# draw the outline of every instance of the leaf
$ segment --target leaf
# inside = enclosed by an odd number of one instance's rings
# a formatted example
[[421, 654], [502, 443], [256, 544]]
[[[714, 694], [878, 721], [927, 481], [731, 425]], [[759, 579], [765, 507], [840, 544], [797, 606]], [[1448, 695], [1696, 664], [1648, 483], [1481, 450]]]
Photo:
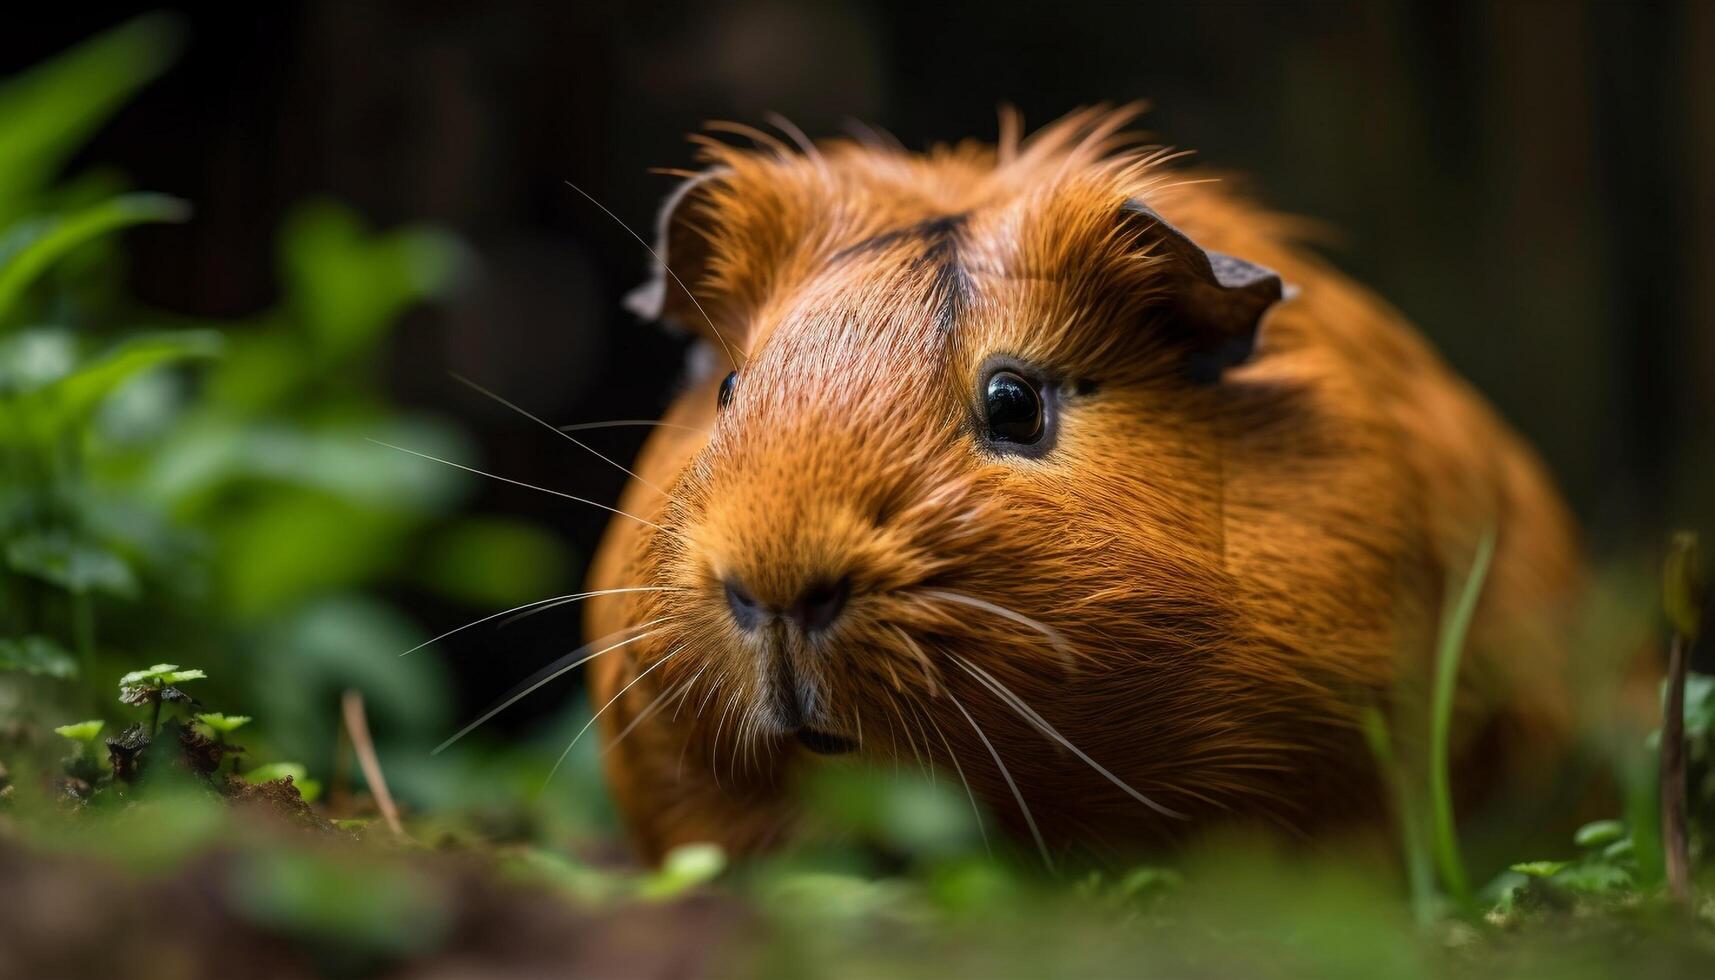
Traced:
[[1597, 895], [1610, 893], [1631, 887], [1633, 883], [1633, 877], [1627, 870], [1604, 862], [1593, 862], [1569, 867], [1554, 876], [1555, 883], [1573, 891]]
[[122, 688], [139, 684], [145, 681], [162, 679], [168, 674], [179, 670], [178, 665], [161, 663], [142, 670], [132, 671], [121, 677], [119, 684]]
[[104, 726], [104, 722], [98, 719], [67, 725], [59, 726], [54, 729], [55, 733], [77, 742], [86, 743], [91, 742], [97, 737]]
[[139, 335], [116, 345], [100, 356], [48, 385], [26, 392], [17, 398], [19, 413], [33, 413], [38, 419], [36, 424], [50, 432], [63, 430], [88, 418], [104, 399], [121, 386], [144, 372], [180, 361], [217, 356], [222, 346], [222, 337], [214, 331], [181, 331]]
[[14, 671], [65, 680], [75, 677], [78, 672], [78, 664], [75, 658], [52, 640], [40, 635], [29, 635], [17, 638], [0, 638], [0, 671]]
[[84, 243], [115, 231], [138, 224], [183, 221], [189, 217], [189, 206], [179, 199], [157, 194], [134, 193], [117, 196], [99, 204], [70, 214], [31, 222], [9, 233], [0, 244], [0, 318], [5, 317], [29, 285], [63, 256]]
[[1607, 845], [1619, 840], [1625, 836], [1624, 824], [1616, 820], [1601, 820], [1586, 824], [1577, 830], [1574, 837], [1574, 843], [1581, 848], [1590, 848]]
[[462, 519], [432, 539], [423, 560], [414, 565], [422, 580], [440, 593], [478, 607], [508, 607], [532, 599], [562, 591], [567, 578], [564, 550], [545, 529], [514, 521], [494, 518]]
[[63, 530], [21, 534], [8, 544], [5, 556], [7, 565], [14, 571], [46, 581], [74, 594], [82, 595], [97, 592], [128, 599], [135, 598], [139, 591], [136, 577], [129, 564], [117, 554], [93, 542], [77, 538]]
[[178, 51], [180, 31], [176, 18], [152, 15], [134, 19], [0, 84], [0, 225], [16, 215], [19, 202], [35, 194], [59, 169], [67, 158], [133, 93], [164, 70]]
[[42, 328], [22, 331], [0, 342], [0, 396], [15, 391], [27, 391], [43, 387], [70, 374], [76, 365], [77, 351], [73, 334], [67, 330], [55, 328]]
[[640, 883], [640, 894], [646, 898], [660, 900], [676, 897], [689, 890], [713, 880], [725, 869], [727, 862], [724, 850], [718, 845], [710, 843], [694, 843], [677, 846], [665, 856], [661, 868]]
[[222, 734], [229, 734], [247, 724], [253, 719], [249, 716], [237, 715], [227, 715], [220, 713], [200, 713], [195, 716], [197, 721]]
[[405, 228], [382, 234], [371, 234], [352, 211], [330, 201], [303, 206], [288, 219], [281, 241], [282, 277], [286, 284], [290, 306], [323, 358], [340, 361], [367, 352], [402, 311], [413, 303], [440, 294], [457, 279], [470, 260], [461, 242], [446, 233], [422, 228]]
[[1520, 862], [1509, 866], [1511, 870], [1535, 878], [1551, 878], [1566, 868], [1569, 863], [1561, 861], [1544, 861]]

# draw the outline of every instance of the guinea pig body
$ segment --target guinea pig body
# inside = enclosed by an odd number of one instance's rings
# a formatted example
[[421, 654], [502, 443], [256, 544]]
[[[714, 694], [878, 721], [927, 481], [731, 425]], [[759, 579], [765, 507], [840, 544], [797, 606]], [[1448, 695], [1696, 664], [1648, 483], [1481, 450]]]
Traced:
[[1051, 852], [1156, 846], [1217, 823], [1252, 822], [1308, 833], [1379, 812], [1379, 780], [1362, 722], [1374, 710], [1408, 733], [1429, 673], [1441, 611], [1490, 532], [1496, 547], [1464, 658], [1456, 724], [1462, 781], [1494, 781], [1510, 754], [1554, 745], [1565, 725], [1555, 615], [1576, 591], [1581, 571], [1571, 519], [1533, 454], [1391, 309], [1290, 242], [1285, 222], [1166, 167], [1165, 154], [1124, 148], [1125, 113], [1087, 111], [1025, 140], [937, 149], [924, 156], [854, 142], [745, 150], [705, 141], [706, 170], [669, 203], [661, 230], [668, 276], [640, 297], [643, 311], [701, 334], [700, 363], [646, 445], [591, 572], [591, 589], [630, 589], [592, 601], [586, 627], [605, 648], [589, 673], [615, 796], [646, 856], [695, 839], [753, 852], [790, 836], [794, 773], [830, 753], [923, 763], [955, 775], [1013, 833]]

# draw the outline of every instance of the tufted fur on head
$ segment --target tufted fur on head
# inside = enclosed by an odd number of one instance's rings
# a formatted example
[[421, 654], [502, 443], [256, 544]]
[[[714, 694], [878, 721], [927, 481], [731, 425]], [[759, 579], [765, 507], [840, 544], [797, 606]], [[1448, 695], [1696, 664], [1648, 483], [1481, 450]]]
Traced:
[[[649, 588], [596, 599], [588, 631], [625, 645], [592, 664], [591, 685], [609, 742], [608, 777], [645, 853], [695, 839], [757, 850], [790, 833], [793, 773], [831, 751], [919, 762], [956, 774], [1010, 830], [1050, 852], [1150, 846], [1235, 819], [1306, 833], [1376, 811], [1377, 777], [1357, 722], [1424, 677], [1446, 588], [1464, 574], [1486, 528], [1500, 539], [1466, 659], [1458, 727], [1495, 772], [1496, 747], [1552, 744], [1562, 726], [1551, 615], [1578, 582], [1572, 524], [1534, 456], [1391, 310], [1291, 243], [1290, 224], [1172, 166], [1176, 155], [1126, 135], [1132, 109], [1080, 111], [1024, 141], [1008, 116], [999, 146], [964, 143], [918, 155], [853, 140], [791, 146], [755, 129], [750, 149], [698, 136], [704, 166], [667, 205], [659, 234], [669, 273], [634, 296], [635, 309], [700, 334], [705, 355], [644, 452], [594, 568], [590, 588]], [[1033, 385], [1044, 414], [1037, 442], [996, 440], [985, 422], [985, 386], [998, 369]]]

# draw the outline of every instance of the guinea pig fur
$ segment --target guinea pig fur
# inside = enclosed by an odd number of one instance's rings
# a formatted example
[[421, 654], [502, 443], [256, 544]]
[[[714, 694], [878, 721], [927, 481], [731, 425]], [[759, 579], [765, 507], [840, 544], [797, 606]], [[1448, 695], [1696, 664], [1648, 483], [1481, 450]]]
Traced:
[[1509, 779], [1521, 759], [1555, 749], [1567, 728], [1559, 618], [1583, 575], [1572, 520], [1535, 455], [1392, 309], [1293, 242], [1292, 224], [1172, 165], [1175, 155], [1126, 134], [1133, 110], [1083, 110], [1023, 140], [1009, 115], [997, 146], [964, 143], [919, 154], [859, 141], [786, 144], [756, 130], [754, 148], [698, 137], [702, 167], [668, 202], [660, 226], [660, 277], [633, 297], [636, 310], [699, 335], [693, 373], [652, 432], [592, 568], [590, 589], [629, 589], [591, 601], [585, 628], [599, 650], [588, 680], [607, 744], [606, 774], [637, 845], [651, 859], [682, 842], [713, 841], [745, 854], [792, 839], [795, 776], [833, 754], [930, 766], [963, 783], [1005, 830], [1046, 856], [1159, 847], [1235, 822], [1309, 836], [1382, 817], [1384, 793], [1362, 720], [1377, 710], [1400, 732], [1417, 732], [1442, 608], [1492, 533], [1494, 554], [1463, 659], [1455, 724], [1456, 779], [1471, 794]]

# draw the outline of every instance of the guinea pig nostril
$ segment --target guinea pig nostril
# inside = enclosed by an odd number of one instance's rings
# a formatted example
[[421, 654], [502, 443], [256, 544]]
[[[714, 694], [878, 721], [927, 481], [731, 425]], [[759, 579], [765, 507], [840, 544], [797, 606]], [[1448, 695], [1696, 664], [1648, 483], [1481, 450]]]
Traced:
[[734, 621], [743, 629], [753, 629], [764, 620], [766, 612], [763, 606], [740, 586], [730, 580], [723, 582], [726, 599]]
[[849, 578], [844, 578], [832, 583], [822, 583], [810, 588], [787, 611], [788, 617], [807, 633], [823, 630], [832, 625], [842, 611], [850, 595], [851, 585]]

